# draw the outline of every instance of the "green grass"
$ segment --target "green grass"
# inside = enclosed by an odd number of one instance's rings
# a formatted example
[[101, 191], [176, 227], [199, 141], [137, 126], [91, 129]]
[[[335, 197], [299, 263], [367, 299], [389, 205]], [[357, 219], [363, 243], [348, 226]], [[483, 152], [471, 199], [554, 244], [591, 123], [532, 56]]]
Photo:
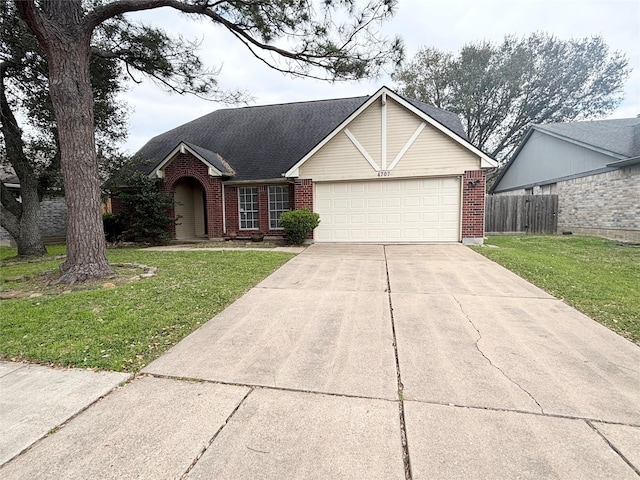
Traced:
[[[155, 252], [136, 249], [118, 249], [107, 251], [111, 263], [138, 263], [157, 267], [158, 271], [155, 277], [130, 283], [113, 288], [76, 291], [62, 295], [45, 295], [40, 297], [5, 300], [0, 302], [0, 358], [60, 365], [120, 371], [137, 371], [212, 317], [293, 256], [285, 253], [264, 251], [219, 251]], [[56, 269], [62, 260], [48, 260], [31, 263], [16, 264], [10, 259], [16, 252], [5, 247], [0, 249], [2, 278]], [[60, 247], [49, 248], [51, 254], [62, 254]]]
[[640, 246], [620, 243], [594, 237], [572, 236], [497, 236], [489, 238], [486, 243], [500, 248], [475, 248], [478, 252], [504, 266], [616, 332], [640, 345]]

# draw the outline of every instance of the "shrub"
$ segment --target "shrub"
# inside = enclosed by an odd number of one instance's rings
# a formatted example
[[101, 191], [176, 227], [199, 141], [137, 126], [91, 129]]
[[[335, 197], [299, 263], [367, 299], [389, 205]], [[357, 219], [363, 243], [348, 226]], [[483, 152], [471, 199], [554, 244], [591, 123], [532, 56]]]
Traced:
[[125, 228], [121, 218], [117, 215], [114, 215], [110, 213], [103, 213], [103, 224], [105, 236], [108, 242], [115, 242], [119, 241], [122, 237]]
[[147, 241], [153, 243], [164, 243], [171, 239], [170, 227], [177, 220], [168, 214], [173, 205], [172, 197], [160, 191], [155, 181], [141, 173], [137, 173], [127, 180], [127, 187], [116, 194], [122, 204], [122, 211], [118, 215], [126, 227], [123, 236], [140, 241]]
[[306, 209], [301, 209], [281, 213], [280, 222], [286, 234], [287, 240], [290, 243], [297, 245], [301, 245], [310, 233], [319, 225], [320, 221], [319, 215]]

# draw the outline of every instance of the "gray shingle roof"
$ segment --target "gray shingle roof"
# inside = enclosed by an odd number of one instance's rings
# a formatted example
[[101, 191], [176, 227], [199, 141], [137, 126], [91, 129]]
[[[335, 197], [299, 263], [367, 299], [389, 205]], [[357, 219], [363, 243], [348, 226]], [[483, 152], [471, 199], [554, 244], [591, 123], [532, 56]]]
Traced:
[[187, 142], [183, 143], [188, 146], [204, 159], [211, 165], [218, 169], [223, 175], [233, 176], [235, 173], [228, 163], [218, 154], [194, 144]]
[[[310, 151], [355, 111], [368, 100], [368, 96], [227, 109], [218, 110], [154, 137], [136, 153], [141, 162], [141, 170], [148, 175], [181, 141], [198, 151], [202, 150], [205, 158], [215, 162], [219, 156], [236, 172], [232, 180], [261, 180], [278, 178]], [[419, 102], [407, 99], [414, 106], [456, 134], [466, 140], [466, 135], [457, 115]]]
[[555, 123], [534, 125], [535, 129], [545, 132], [549, 132], [570, 139], [607, 151], [630, 158], [640, 156], [640, 118], [621, 119], [560, 123]]

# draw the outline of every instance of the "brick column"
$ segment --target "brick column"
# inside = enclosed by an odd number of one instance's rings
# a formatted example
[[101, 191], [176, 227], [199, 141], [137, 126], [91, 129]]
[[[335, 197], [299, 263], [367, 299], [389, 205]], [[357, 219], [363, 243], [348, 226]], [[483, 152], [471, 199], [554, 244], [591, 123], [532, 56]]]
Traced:
[[225, 186], [225, 202], [227, 235], [232, 234], [238, 234], [239, 230], [238, 196], [238, 192], [237, 187], [231, 186]]
[[485, 191], [485, 183], [486, 175], [484, 170], [476, 170], [472, 171], [466, 171], [462, 179], [462, 244], [482, 244], [484, 236]]
[[[309, 211], [313, 211], [313, 181], [310, 179], [295, 179], [294, 186], [294, 209], [308, 209]], [[313, 231], [306, 239], [313, 240]]]
[[313, 183], [311, 179], [295, 179], [294, 188], [294, 196], [295, 200], [294, 209], [300, 209], [305, 208], [313, 212]]

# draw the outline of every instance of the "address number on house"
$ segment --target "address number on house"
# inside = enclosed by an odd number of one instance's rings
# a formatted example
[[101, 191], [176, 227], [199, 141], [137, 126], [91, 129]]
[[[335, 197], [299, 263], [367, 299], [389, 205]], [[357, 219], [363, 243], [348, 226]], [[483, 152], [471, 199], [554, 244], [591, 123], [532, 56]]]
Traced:
[[380, 170], [382, 171], [378, 171], [377, 176], [380, 177], [387, 177], [391, 175], [391, 171], [389, 170]]

